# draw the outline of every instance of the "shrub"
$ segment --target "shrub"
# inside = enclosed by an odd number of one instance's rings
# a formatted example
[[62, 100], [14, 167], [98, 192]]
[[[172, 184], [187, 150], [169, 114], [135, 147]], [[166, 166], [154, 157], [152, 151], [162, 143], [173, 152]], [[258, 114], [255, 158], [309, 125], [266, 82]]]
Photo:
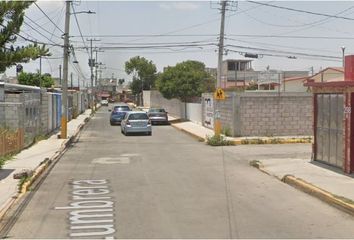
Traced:
[[221, 132], [222, 134], [226, 136], [231, 137], [231, 128], [227, 126], [225, 128], [224, 126]]
[[206, 137], [207, 141], [207, 144], [213, 146], [226, 146], [233, 145], [233, 142], [225, 139], [226, 138], [220, 135], [214, 135], [212, 136], [208, 136]]

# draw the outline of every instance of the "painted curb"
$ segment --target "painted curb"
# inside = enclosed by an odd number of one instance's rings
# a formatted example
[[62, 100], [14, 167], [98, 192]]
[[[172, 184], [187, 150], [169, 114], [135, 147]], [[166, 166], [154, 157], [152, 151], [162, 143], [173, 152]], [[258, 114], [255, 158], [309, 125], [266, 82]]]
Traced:
[[300, 178], [296, 178], [295, 176], [289, 175], [285, 175], [282, 179], [283, 182], [310, 195], [315, 197], [335, 207], [340, 210], [344, 211], [354, 216], [354, 204], [348, 203], [351, 200], [343, 198], [341, 199], [335, 196], [331, 193], [324, 190]]
[[5, 216], [9, 209], [21, 199], [30, 188], [31, 186], [42, 174], [50, 165], [57, 162], [65, 152], [70, 145], [78, 135], [81, 131], [82, 129], [91, 118], [91, 116], [85, 118], [83, 123], [79, 124], [75, 133], [62, 143], [60, 148], [59, 149], [54, 155], [49, 158], [47, 158], [43, 161], [42, 161], [40, 165], [34, 169], [34, 173], [32, 177], [30, 177], [27, 181], [23, 183], [19, 192], [15, 195], [10, 198], [3, 206], [4, 206], [0, 211], [0, 221]]
[[289, 174], [285, 175], [281, 178], [266, 171], [263, 165], [260, 161], [254, 161], [249, 162], [249, 164], [254, 167], [258, 169], [262, 172], [268, 175], [272, 176], [285, 183], [301, 191], [319, 199], [336, 208], [342, 211], [344, 211], [354, 216], [354, 204], [348, 203], [352, 200], [342, 197], [340, 198], [327, 191], [324, 190], [310, 183], [309, 183], [302, 179]]

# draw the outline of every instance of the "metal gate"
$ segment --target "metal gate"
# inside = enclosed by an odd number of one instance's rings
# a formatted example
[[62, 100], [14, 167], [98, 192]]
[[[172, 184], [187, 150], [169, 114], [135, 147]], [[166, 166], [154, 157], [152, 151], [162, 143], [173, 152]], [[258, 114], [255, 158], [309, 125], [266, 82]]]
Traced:
[[321, 161], [330, 165], [338, 167], [343, 168], [344, 162], [344, 158], [343, 154], [344, 150], [343, 139], [344, 129], [343, 122], [343, 118], [344, 94], [317, 94], [317, 108], [316, 135], [316, 160]]

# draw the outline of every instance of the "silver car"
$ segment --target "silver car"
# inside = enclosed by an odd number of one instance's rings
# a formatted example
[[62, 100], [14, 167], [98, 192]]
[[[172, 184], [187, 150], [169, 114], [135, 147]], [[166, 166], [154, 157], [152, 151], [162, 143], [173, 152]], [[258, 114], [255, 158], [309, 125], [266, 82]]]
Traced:
[[147, 114], [147, 113], [140, 111], [132, 111], [126, 113], [125, 117], [121, 122], [121, 132], [126, 135], [130, 134], [131, 133], [145, 133], [148, 135], [152, 135], [152, 129], [151, 122]]

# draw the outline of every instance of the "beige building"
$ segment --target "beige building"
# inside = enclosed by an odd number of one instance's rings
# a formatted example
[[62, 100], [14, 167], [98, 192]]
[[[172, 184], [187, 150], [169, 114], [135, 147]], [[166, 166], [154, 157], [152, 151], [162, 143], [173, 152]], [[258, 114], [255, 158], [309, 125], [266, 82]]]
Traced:
[[309, 81], [320, 82], [339, 81], [344, 81], [344, 68], [342, 67], [329, 67], [325, 69], [310, 77], [309, 80]]

